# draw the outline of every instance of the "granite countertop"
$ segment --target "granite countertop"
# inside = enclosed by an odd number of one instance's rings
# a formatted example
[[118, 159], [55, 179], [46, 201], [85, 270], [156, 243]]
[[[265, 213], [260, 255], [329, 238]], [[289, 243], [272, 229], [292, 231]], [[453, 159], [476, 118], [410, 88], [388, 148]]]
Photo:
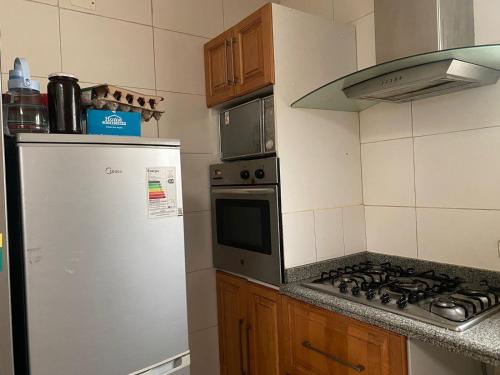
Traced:
[[[319, 307], [345, 315], [399, 334], [431, 344], [456, 353], [464, 355], [494, 366], [500, 366], [500, 314], [493, 315], [463, 332], [458, 332], [435, 326], [427, 323], [341, 298], [322, 292], [310, 289], [302, 285], [299, 280], [281, 286], [280, 292], [285, 295]], [[315, 275], [308, 274], [302, 269], [302, 276], [312, 277]]]

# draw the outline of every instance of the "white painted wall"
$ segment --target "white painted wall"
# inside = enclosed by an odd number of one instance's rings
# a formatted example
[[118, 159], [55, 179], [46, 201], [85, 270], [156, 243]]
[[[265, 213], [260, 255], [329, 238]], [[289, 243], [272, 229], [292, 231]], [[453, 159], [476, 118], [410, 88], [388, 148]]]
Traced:
[[274, 4], [273, 15], [276, 84], [274, 88], [277, 144], [277, 150], [280, 162], [283, 221], [284, 261], [287, 268], [364, 250], [364, 224], [362, 204], [358, 116], [354, 113], [298, 109], [290, 108], [291, 103], [306, 93], [338, 77], [356, 70], [355, 32], [353, 26], [336, 26], [327, 18], [323, 19]]

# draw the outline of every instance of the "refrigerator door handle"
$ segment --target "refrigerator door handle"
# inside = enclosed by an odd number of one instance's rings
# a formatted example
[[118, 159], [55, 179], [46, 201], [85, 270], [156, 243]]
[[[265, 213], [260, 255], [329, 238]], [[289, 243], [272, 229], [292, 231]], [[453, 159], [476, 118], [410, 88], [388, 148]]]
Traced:
[[190, 355], [188, 351], [187, 353], [183, 353], [176, 357], [170, 359], [160, 364], [155, 365], [151, 368], [150, 368], [129, 374], [130, 375], [167, 375], [172, 374], [190, 365]]

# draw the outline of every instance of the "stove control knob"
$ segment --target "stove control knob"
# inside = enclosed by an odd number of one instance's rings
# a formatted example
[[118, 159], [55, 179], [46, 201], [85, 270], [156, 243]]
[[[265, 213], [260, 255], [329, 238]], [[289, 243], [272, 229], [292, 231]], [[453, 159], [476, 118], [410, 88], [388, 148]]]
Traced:
[[370, 288], [367, 292], [366, 290], [366, 297], [368, 300], [372, 300], [375, 296], [375, 290], [371, 289]]
[[250, 174], [248, 170], [242, 170], [240, 173], [240, 177], [245, 180], [249, 178], [250, 176]]
[[348, 286], [347, 283], [343, 282], [342, 281], [339, 285], [339, 289], [341, 293], [347, 293]]
[[403, 296], [399, 299], [398, 299], [397, 303], [398, 307], [402, 309], [406, 308], [408, 304], [408, 300]]
[[352, 293], [352, 295], [357, 296], [360, 294], [360, 287], [358, 286], [354, 286], [351, 291]]
[[389, 294], [387, 293], [383, 293], [380, 298], [380, 299], [383, 304], [385, 304], [389, 303], [391, 299]]
[[257, 169], [254, 174], [257, 179], [261, 179], [264, 178], [265, 174], [264, 170], [262, 169]]
[[419, 297], [418, 294], [414, 293], [411, 293], [408, 298], [408, 301], [411, 303], [415, 303], [419, 301]]

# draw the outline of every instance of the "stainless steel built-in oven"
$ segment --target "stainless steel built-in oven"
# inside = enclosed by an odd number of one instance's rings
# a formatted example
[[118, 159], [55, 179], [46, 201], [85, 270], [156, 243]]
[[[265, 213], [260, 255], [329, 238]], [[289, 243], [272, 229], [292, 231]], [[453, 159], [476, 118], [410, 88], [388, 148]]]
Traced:
[[243, 158], [267, 156], [274, 154], [276, 150], [275, 141], [274, 102], [273, 95], [263, 98], [259, 98], [226, 110], [221, 112], [219, 118], [221, 157], [222, 160], [242, 159]]
[[211, 165], [210, 169], [211, 177], [211, 192], [213, 243], [213, 258], [215, 267], [249, 277], [264, 282], [276, 285], [281, 284], [283, 270], [281, 248], [281, 215], [279, 194], [279, 170], [278, 161], [276, 157]]

